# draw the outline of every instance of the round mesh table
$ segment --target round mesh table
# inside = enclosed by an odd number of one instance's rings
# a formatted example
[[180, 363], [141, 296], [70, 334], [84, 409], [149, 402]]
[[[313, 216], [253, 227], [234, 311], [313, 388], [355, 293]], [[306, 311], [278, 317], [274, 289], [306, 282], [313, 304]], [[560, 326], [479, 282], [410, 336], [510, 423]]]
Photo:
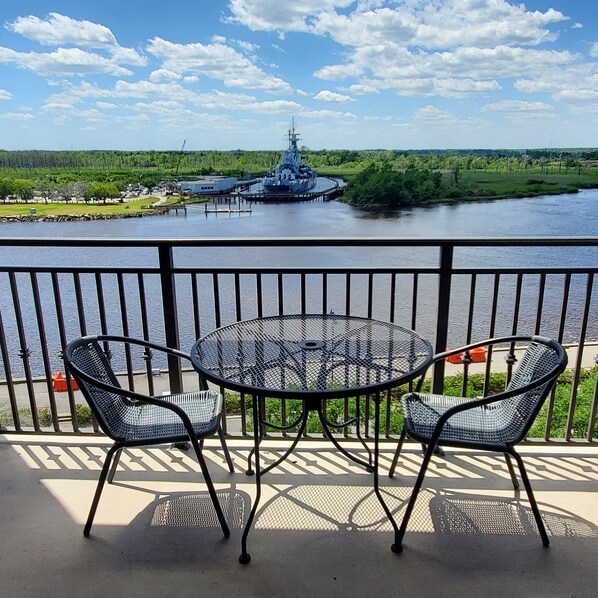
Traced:
[[[240, 562], [248, 564], [250, 557], [246, 550], [246, 540], [259, 501], [261, 476], [288, 457], [305, 431], [309, 411], [317, 412], [326, 435], [343, 454], [374, 472], [374, 489], [396, 531], [396, 524], [378, 489], [379, 406], [381, 392], [405, 384], [424, 372], [432, 358], [432, 348], [429, 342], [413, 331], [391, 323], [360, 317], [328, 314], [274, 316], [242, 321], [220, 328], [198, 340], [193, 347], [191, 357], [195, 369], [208, 380], [224, 387], [251, 395], [255, 425], [253, 453], [257, 491], [255, 500], [243, 534]], [[372, 394], [375, 400], [374, 457], [359, 434], [359, 410], [355, 417], [340, 424], [329, 422], [326, 418], [324, 404], [326, 400]], [[280, 430], [298, 430], [288, 449], [278, 460], [264, 469], [260, 469], [259, 444], [266, 426]], [[285, 426], [275, 426], [264, 420], [263, 401], [264, 397], [302, 400], [304, 409], [299, 419]], [[331, 429], [342, 428], [353, 424], [369, 456], [367, 462], [346, 451], [336, 440]], [[254, 474], [249, 463], [248, 474]]]

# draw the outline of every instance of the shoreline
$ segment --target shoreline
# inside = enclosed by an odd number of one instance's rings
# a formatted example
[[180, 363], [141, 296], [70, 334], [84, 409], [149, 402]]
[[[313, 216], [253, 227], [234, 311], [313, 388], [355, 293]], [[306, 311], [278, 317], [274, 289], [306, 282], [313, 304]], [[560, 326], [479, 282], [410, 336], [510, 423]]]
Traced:
[[92, 213], [74, 214], [70, 213], [43, 215], [29, 214], [10, 216], [0, 216], [0, 224], [4, 223], [8, 224], [12, 223], [31, 222], [60, 222], [83, 221], [108, 220], [113, 219], [140, 218], [148, 216], [166, 215], [170, 211], [166, 208], [153, 208], [140, 211], [136, 211], [125, 213], [100, 213], [96, 214]]
[[391, 207], [387, 204], [358, 204], [340, 199], [338, 201], [355, 208], [366, 210], [377, 210], [400, 211], [404, 209], [408, 209], [420, 207], [432, 207], [438, 205], [465, 203], [482, 203], [513, 199], [530, 199], [545, 196], [572, 195], [577, 194], [586, 189], [598, 189], [598, 185], [568, 190], [551, 192], [545, 191], [523, 195], [503, 194], [459, 197], [451, 198], [437, 198], [422, 202]]
[[[338, 201], [351, 207], [367, 211], [384, 211], [393, 212], [420, 207], [424, 208], [450, 204], [467, 203], [482, 203], [512, 199], [529, 199], [543, 196], [574, 195], [586, 189], [597, 189], [598, 186], [588, 186], [569, 190], [552, 192], [546, 191], [522, 195], [504, 194], [448, 198], [438, 198], [412, 204], [393, 207], [386, 204], [358, 204], [344, 200], [342, 196], [331, 201]], [[166, 215], [170, 209], [166, 207], [155, 206], [122, 213], [99, 213], [87, 212], [79, 214], [67, 213], [61, 213], [44, 215], [38, 214], [24, 214], [0, 216], [0, 224], [4, 224], [28, 222], [63, 222], [104, 220]], [[35, 207], [25, 202], [16, 205]]]

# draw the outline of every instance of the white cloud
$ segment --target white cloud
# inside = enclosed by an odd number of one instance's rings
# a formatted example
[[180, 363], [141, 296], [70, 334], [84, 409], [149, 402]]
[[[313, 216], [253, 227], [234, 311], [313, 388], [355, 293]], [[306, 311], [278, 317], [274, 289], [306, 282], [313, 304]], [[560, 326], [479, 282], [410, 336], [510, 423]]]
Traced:
[[257, 44], [252, 43], [240, 40], [234, 40], [237, 45], [243, 50], [248, 53], [252, 53], [258, 50], [260, 46]]
[[291, 2], [282, 2], [278, 0], [230, 0], [229, 9], [233, 15], [227, 21], [240, 23], [252, 30], [270, 31], [275, 32], [309, 31], [314, 16], [336, 8], [343, 8], [352, 5], [355, 0], [295, 0]]
[[181, 79], [180, 73], [174, 72], [170, 70], [166, 69], [159, 69], [150, 73], [150, 80], [153, 82], [172, 81], [176, 80]]
[[283, 3], [278, 0], [230, 0], [229, 7], [232, 15], [229, 20], [243, 24], [253, 30], [287, 32], [310, 32], [330, 37], [339, 44], [355, 47], [383, 43], [392, 40], [401, 44], [434, 48], [447, 48], [469, 45], [488, 47], [503, 44], [534, 45], [556, 39], [556, 34], [549, 30], [548, 26], [569, 19], [560, 12], [550, 8], [544, 12], [527, 10], [523, 4], [513, 4], [505, 0], [463, 0], [383, 2], [355, 2], [351, 0], [297, 0], [292, 3]]
[[355, 100], [349, 96], [337, 93], [327, 90], [322, 90], [314, 96], [315, 100], [327, 102], [340, 103], [351, 102]]
[[400, 95], [412, 95], [452, 97], [458, 98], [476, 94], [485, 94], [502, 88], [499, 80], [517, 77], [531, 77], [542, 82], [547, 74], [559, 68], [578, 68], [579, 56], [567, 51], [555, 51], [517, 48], [503, 45], [492, 48], [466, 47], [444, 52], [427, 52], [422, 49], [415, 52], [390, 42], [385, 45], [360, 47], [351, 52], [349, 63], [324, 67], [315, 73], [316, 77], [335, 80], [357, 78], [346, 90], [353, 94], [377, 93], [382, 90], [393, 90]]
[[9, 100], [12, 98], [12, 94], [8, 91], [0, 88], [0, 100]]
[[285, 94], [291, 91], [290, 85], [282, 79], [268, 74], [254, 64], [247, 58], [233, 49], [221, 43], [203, 44], [199, 43], [185, 44], [174, 43], [158, 38], [154, 38], [148, 43], [147, 51], [162, 60], [162, 68], [173, 72], [202, 75], [221, 81], [228, 87], [236, 87], [248, 89], [257, 89], [271, 93]]
[[99, 101], [97, 103], [96, 101], [96, 106], [100, 109], [107, 109], [109, 110], [116, 109], [120, 106], [111, 102], [107, 102]]
[[352, 121], [358, 118], [354, 113], [348, 112], [342, 112], [330, 110], [303, 110], [300, 115], [305, 118], [320, 119], [331, 119], [341, 120]]
[[354, 84], [347, 88], [347, 91], [357, 95], [377, 94], [381, 91], [376, 86], [368, 84], [364, 84], [363, 82], [361, 83]]
[[593, 57], [598, 57], [598, 42], [594, 42], [591, 47], [590, 50], [590, 55]]
[[482, 106], [481, 110], [487, 112], [523, 112], [527, 113], [532, 112], [544, 112], [552, 110], [552, 107], [548, 104], [541, 102], [529, 102], [517, 100], [503, 100], [498, 102], [487, 104]]
[[53, 12], [44, 20], [32, 15], [24, 17], [19, 17], [12, 22], [5, 25], [6, 29], [41, 44], [57, 46], [70, 45], [87, 48], [107, 50], [111, 55], [115, 63], [136, 66], [142, 66], [146, 65], [146, 59], [133, 49], [121, 47], [112, 32], [105, 26], [85, 20], [76, 20], [64, 15]]
[[598, 91], [598, 64], [592, 62], [584, 64], [575, 64], [561, 68], [546, 69], [542, 77], [539, 72], [532, 77], [515, 81], [514, 88], [523, 93], [550, 93], [554, 99], [561, 101], [594, 100]]
[[118, 76], [132, 75], [131, 71], [119, 65], [113, 60], [94, 53], [83, 51], [77, 48], [59, 48], [51, 53], [19, 52], [0, 46], [0, 62], [12, 63], [41, 75], [50, 76], [83, 76], [93, 74], [104, 74]]
[[[571, 52], [534, 49], [530, 47], [556, 40], [559, 35], [550, 28], [569, 19], [562, 13], [550, 8], [543, 12], [527, 10], [523, 4], [513, 4], [504, 0], [472, 0], [406, 1], [399, 3], [381, 2], [361, 2], [344, 11], [330, 9], [321, 11], [314, 9], [303, 20], [311, 32], [331, 38], [348, 49], [344, 63], [321, 66], [313, 75], [319, 79], [351, 82], [346, 91], [360, 95], [392, 89], [400, 95], [462, 98], [474, 94], [485, 94], [501, 89], [500, 80], [516, 77], [542, 77], [548, 69], [576, 63], [580, 57]], [[260, 15], [264, 18], [267, 3], [258, 3], [250, 10], [247, 6], [244, 15]], [[310, 7], [300, 3], [305, 11]]]
[[279, 113], [288, 113], [295, 112], [301, 109], [301, 105], [296, 102], [284, 100], [272, 100], [274, 101], [253, 102], [244, 107], [256, 112]]
[[98, 48], [110, 48], [118, 45], [115, 37], [107, 27], [87, 21], [79, 21], [57, 13], [50, 13], [45, 21], [35, 16], [19, 17], [12, 22], [7, 24], [6, 28], [27, 38], [45, 45], [54, 45], [71, 44], [85, 47]]
[[437, 108], [431, 105], [428, 105], [415, 111], [414, 116], [415, 119], [421, 121], [447, 123], [455, 121], [457, 119], [451, 113]]
[[594, 101], [598, 100], [598, 89], [569, 89], [567, 90], [563, 90], [554, 94], [554, 99], [561, 101]]
[[7, 113], [1, 113], [0, 118], [8, 120], [19, 121], [23, 122], [35, 119], [34, 115], [29, 113], [9, 112]]
[[362, 75], [367, 68], [367, 64], [362, 64], [362, 62], [358, 60], [354, 60], [353, 62], [335, 65], [327, 65], [317, 70], [313, 75], [317, 78], [327, 80], [341, 80]]

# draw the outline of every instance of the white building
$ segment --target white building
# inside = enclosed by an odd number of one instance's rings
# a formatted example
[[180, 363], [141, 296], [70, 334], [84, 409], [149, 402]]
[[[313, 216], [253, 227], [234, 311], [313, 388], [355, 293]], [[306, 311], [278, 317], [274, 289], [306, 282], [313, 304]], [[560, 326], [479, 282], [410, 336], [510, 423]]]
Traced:
[[194, 194], [209, 194], [226, 193], [231, 192], [237, 183], [236, 177], [215, 177], [201, 177], [192, 181], [181, 181], [178, 183], [181, 190]]

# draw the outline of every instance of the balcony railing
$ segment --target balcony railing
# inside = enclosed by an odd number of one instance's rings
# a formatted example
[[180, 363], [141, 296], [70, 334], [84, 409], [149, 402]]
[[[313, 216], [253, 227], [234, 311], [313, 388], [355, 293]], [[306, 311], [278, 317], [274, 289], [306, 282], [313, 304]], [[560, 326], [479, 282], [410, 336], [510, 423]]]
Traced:
[[[476, 340], [510, 334], [544, 334], [571, 346], [565, 423], [554, 433], [555, 411], [562, 411], [562, 389], [553, 394], [544, 413], [540, 441], [593, 441], [598, 401], [594, 358], [598, 350], [592, 343], [598, 339], [598, 304], [595, 275], [598, 270], [598, 238], [403, 239], [369, 238], [202, 239], [196, 240], [0, 238], [0, 428], [3, 432], [68, 433], [98, 433], [97, 424], [83, 424], [79, 397], [65, 371], [62, 353], [68, 341], [81, 335], [98, 333], [130, 335], [188, 350], [195, 339], [217, 327], [242, 319], [286, 313], [346, 313], [392, 321], [414, 329], [430, 339], [437, 352]], [[113, 363], [131, 389], [144, 384], [153, 394], [165, 389], [179, 393], [198, 380], [175, 361], [160, 363], [147, 354], [112, 354]], [[237, 397], [228, 396], [223, 425], [229, 435], [248, 435], [250, 423], [244, 398], [240, 396], [238, 425], [233, 426], [232, 409]], [[455, 369], [440, 362], [432, 373], [431, 388], [438, 393]], [[394, 436], [390, 415], [396, 407], [392, 392], [387, 394], [383, 435]], [[484, 388], [492, 382], [490, 374], [499, 357], [480, 365]], [[52, 378], [57, 371], [67, 376], [66, 392], [56, 390]], [[471, 379], [475, 366], [459, 366], [464, 387]], [[502, 366], [509, 374], [512, 363]], [[583, 385], [583, 405], [578, 400]]]

